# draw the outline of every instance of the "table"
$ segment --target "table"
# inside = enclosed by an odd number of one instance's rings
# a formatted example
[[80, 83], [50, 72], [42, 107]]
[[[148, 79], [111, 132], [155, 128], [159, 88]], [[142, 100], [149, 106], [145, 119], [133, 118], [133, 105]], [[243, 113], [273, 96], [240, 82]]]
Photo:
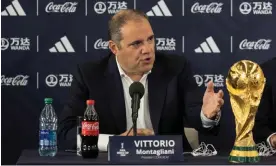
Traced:
[[[84, 159], [80, 156], [78, 156], [74, 153], [59, 151], [55, 157], [40, 157], [37, 150], [23, 150], [17, 162], [17, 165], [38, 165], [43, 164], [52, 165], [50, 164], [59, 165], [61, 164], [66, 165], [106, 165], [110, 164], [108, 161], [108, 154], [106, 153], [100, 153], [97, 159]], [[202, 165], [223, 165], [232, 164], [228, 162], [228, 156], [226, 155], [220, 155], [208, 157], [194, 157], [190, 155], [184, 155], [184, 161], [176, 163], [171, 163], [168, 165], [197, 165], [195, 164]], [[256, 163], [259, 165], [276, 165], [276, 156], [272, 156], [270, 157], [262, 157], [260, 163]], [[134, 164], [138, 165], [142, 163], [127, 163], [130, 164]], [[124, 164], [126, 163], [121, 163]]]

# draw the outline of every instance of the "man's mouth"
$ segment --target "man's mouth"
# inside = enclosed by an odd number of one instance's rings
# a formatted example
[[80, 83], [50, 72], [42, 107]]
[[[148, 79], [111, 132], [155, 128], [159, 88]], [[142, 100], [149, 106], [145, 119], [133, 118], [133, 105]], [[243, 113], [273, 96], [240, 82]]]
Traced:
[[142, 61], [149, 62], [150, 62], [151, 58], [147, 58]]

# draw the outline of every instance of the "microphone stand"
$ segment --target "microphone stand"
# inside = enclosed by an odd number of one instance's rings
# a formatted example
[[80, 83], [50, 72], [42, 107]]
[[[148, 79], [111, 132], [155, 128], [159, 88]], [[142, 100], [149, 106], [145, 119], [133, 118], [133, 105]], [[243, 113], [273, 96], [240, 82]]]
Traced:
[[[136, 136], [137, 136], [137, 124], [138, 112], [140, 105], [140, 99], [138, 94], [134, 94], [132, 101], [132, 114], [133, 130], [133, 135]], [[136, 101], [138, 102], [133, 102]]]
[[136, 122], [138, 121], [133, 121], [133, 135], [136, 136], [137, 136], [137, 123]]

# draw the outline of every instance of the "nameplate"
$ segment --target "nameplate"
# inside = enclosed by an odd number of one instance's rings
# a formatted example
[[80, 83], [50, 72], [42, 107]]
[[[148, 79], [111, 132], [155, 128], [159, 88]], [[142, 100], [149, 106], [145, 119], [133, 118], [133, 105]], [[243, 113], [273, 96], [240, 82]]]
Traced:
[[154, 162], [160, 163], [169, 162], [176, 162], [184, 160], [182, 153], [183, 153], [182, 139], [182, 135], [161, 135], [159, 136], [113, 136], [109, 138], [108, 154], [108, 158], [109, 162], [114, 163], [118, 163], [125, 162], [129, 163]]

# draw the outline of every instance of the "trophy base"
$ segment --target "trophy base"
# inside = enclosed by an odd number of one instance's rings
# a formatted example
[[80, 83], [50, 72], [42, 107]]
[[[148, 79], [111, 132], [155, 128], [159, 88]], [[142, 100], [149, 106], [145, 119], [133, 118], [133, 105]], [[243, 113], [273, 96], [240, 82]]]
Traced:
[[234, 146], [230, 154], [229, 158], [229, 162], [236, 163], [256, 163], [260, 161], [260, 156], [259, 158], [258, 152], [256, 146], [246, 147], [242, 146], [244, 147], [238, 146]]

